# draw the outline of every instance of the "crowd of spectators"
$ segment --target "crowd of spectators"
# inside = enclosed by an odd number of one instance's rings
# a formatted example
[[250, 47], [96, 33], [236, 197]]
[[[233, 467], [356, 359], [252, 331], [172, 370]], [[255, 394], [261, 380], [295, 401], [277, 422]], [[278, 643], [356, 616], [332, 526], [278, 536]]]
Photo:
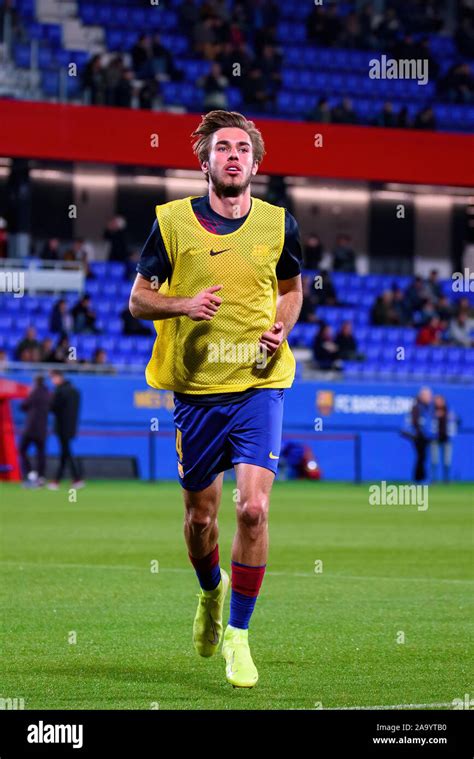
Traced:
[[[282, 84], [283, 50], [278, 39], [277, 25], [281, 19], [281, 5], [271, 0], [240, 0], [231, 6], [222, 0], [208, 0], [199, 5], [195, 0], [185, 0], [178, 8], [180, 28], [187, 35], [191, 56], [212, 63], [209, 72], [196, 80], [196, 86], [202, 90], [204, 109], [228, 108], [228, 87], [232, 86], [240, 90], [244, 108], [250, 112], [276, 114], [277, 96]], [[392, 0], [380, 14], [369, 1], [359, 10], [342, 16], [338, 3], [330, 2], [313, 6], [305, 20], [307, 43], [319, 46], [382, 51], [396, 59], [427, 60], [429, 80], [436, 83], [437, 99], [455, 103], [474, 103], [474, 76], [467, 58], [474, 58], [474, 19], [468, 0], [459, 3], [455, 40], [459, 58], [443, 74], [430, 49], [429, 34], [446, 31], [446, 20], [442, 2], [435, 0], [416, 0], [409, 4]], [[159, 34], [143, 32], [129, 51], [94, 55], [85, 67], [82, 81], [87, 103], [149, 109], [162, 107], [161, 83], [167, 81], [179, 82], [185, 78], [178, 59], [162, 41]], [[327, 96], [321, 96], [306, 117], [310, 120], [326, 123], [348, 124], [369, 123], [376, 126], [423, 129], [436, 129], [436, 119], [431, 103], [424, 103], [414, 117], [410, 118], [406, 106], [396, 110], [388, 100], [378, 115], [369, 121], [360, 119], [349, 96], [330, 108]]]
[[443, 292], [439, 280], [438, 270], [433, 269], [426, 280], [418, 275], [404, 292], [396, 285], [378, 296], [371, 311], [372, 324], [380, 326], [390, 325], [411, 326], [418, 328], [416, 344], [422, 346], [448, 344], [470, 347], [474, 344], [470, 334], [474, 329], [474, 321], [471, 317], [470, 301], [464, 297], [452, 305]]

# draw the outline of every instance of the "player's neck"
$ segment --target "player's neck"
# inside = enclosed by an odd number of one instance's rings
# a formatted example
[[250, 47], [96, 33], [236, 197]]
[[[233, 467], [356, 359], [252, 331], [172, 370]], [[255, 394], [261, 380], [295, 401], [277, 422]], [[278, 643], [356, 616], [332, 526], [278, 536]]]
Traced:
[[219, 197], [211, 186], [209, 189], [209, 202], [213, 211], [224, 217], [234, 219], [243, 217], [249, 212], [251, 205], [251, 198], [250, 187], [247, 188], [244, 193], [236, 197]]

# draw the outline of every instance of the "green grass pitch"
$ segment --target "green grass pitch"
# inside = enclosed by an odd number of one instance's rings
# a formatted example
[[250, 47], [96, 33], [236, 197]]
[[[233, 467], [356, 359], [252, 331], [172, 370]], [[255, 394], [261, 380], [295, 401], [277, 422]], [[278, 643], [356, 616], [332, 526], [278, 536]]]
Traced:
[[[201, 659], [193, 651], [191, 635], [198, 585], [182, 537], [182, 497], [179, 483], [90, 482], [73, 503], [68, 501], [68, 483], [58, 492], [25, 490], [14, 484], [0, 484], [3, 645], [0, 698], [24, 698], [24, 709], [301, 709], [434, 704], [448, 709], [453, 699], [474, 694], [469, 643], [472, 638], [472, 560], [471, 547], [472, 491], [468, 485], [431, 486], [428, 511], [418, 511], [416, 506], [369, 506], [367, 485], [303, 482], [276, 482], [270, 509], [270, 554], [263, 586], [251, 623], [249, 643], [261, 678], [253, 690], [234, 689], [225, 681], [223, 656]], [[228, 569], [235, 518], [231, 481], [225, 483], [219, 519], [221, 564]], [[228, 620], [229, 594], [224, 622]]]

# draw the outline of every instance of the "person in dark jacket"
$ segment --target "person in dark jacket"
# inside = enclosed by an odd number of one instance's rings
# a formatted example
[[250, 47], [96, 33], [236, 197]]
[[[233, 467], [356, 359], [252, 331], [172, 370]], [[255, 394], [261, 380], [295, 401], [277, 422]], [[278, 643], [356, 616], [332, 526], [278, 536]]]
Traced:
[[[47, 434], [48, 417], [51, 399], [49, 391], [45, 385], [43, 376], [38, 375], [35, 379], [31, 392], [21, 404], [20, 408], [27, 414], [19, 446], [23, 479], [31, 486], [43, 486], [45, 482], [45, 468], [46, 464], [45, 449]], [[37, 458], [37, 470], [34, 469], [28, 456], [28, 451], [31, 445], [36, 446]]]
[[409, 430], [401, 432], [403, 436], [411, 439], [414, 445], [416, 454], [414, 473], [414, 478], [415, 482], [421, 482], [425, 481], [427, 477], [426, 468], [426, 460], [428, 449], [433, 438], [433, 427], [434, 415], [433, 398], [431, 389], [423, 386], [420, 390], [413, 404], [409, 420]]
[[55, 479], [47, 485], [50, 490], [58, 490], [67, 464], [69, 464], [73, 478], [72, 487], [77, 488], [83, 487], [85, 483], [82, 479], [79, 462], [74, 458], [71, 449], [71, 443], [77, 434], [80, 405], [80, 394], [76, 387], [68, 380], [64, 376], [60, 370], [52, 370], [50, 374], [51, 380], [56, 387], [52, 400], [50, 409], [55, 417], [55, 432], [58, 437], [61, 451], [59, 463]]
[[435, 482], [438, 478], [439, 461], [441, 460], [443, 479], [446, 483], [450, 481], [452, 454], [452, 444], [451, 439], [455, 435], [457, 426], [457, 420], [455, 415], [449, 411], [445, 398], [439, 394], [434, 397], [434, 438], [431, 443], [431, 451], [432, 481]]

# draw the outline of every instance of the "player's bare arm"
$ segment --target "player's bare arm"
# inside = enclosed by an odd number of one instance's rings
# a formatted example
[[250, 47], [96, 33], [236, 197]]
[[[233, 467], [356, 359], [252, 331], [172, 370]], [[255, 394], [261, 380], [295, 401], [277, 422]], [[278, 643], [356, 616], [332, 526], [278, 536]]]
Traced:
[[138, 273], [131, 291], [129, 303], [129, 310], [134, 318], [149, 320], [157, 320], [181, 316], [187, 316], [194, 321], [211, 320], [222, 302], [221, 298], [215, 294], [221, 289], [222, 285], [214, 285], [198, 293], [193, 298], [183, 297], [171, 297], [159, 292], [160, 283], [148, 280]]
[[285, 280], [279, 280], [278, 285], [279, 293], [277, 303], [276, 317], [275, 322], [269, 330], [263, 333], [260, 339], [260, 345], [265, 347], [268, 353], [272, 354], [276, 352], [280, 346], [287, 338], [298, 318], [302, 306], [303, 296], [301, 275]]

